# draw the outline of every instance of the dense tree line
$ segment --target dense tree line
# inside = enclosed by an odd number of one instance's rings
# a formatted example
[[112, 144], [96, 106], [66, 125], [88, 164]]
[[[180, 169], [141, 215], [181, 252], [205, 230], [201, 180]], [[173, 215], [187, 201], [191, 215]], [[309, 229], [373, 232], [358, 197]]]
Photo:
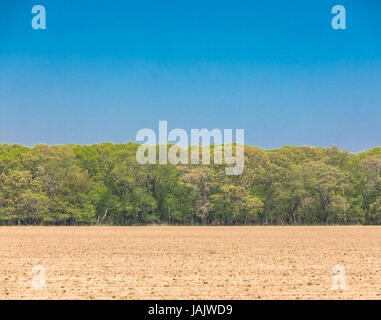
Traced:
[[120, 144], [103, 143], [91, 146], [68, 145], [58, 146], [37, 145], [31, 148], [20, 145], [0, 144], [0, 225], [24, 225], [33, 224], [56, 225], [111, 224], [115, 225], [164, 223], [171, 224], [381, 224], [381, 147], [357, 154], [349, 153], [336, 148], [288, 147], [270, 151], [245, 146], [245, 168], [243, 174], [236, 176], [225, 176], [225, 165], [138, 165], [135, 155], [139, 145], [134, 143]]

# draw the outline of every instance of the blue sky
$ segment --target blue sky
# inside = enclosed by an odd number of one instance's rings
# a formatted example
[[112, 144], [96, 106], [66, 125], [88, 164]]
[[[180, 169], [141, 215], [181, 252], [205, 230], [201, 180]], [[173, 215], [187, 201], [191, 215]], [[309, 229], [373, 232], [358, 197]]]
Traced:
[[[178, 1], [141, 0], [137, 1], [36, 1], [9, 1], [2, 4], [0, 23], [0, 142], [34, 145], [38, 143], [59, 144], [85, 144], [134, 141], [137, 131], [142, 128], [157, 128], [159, 120], [168, 120], [168, 128], [221, 128], [245, 128], [245, 143], [267, 149], [291, 145], [329, 146], [333, 144], [354, 152], [381, 145], [381, 1], [322, 0], [284, 1]], [[333, 30], [331, 26], [331, 9], [336, 3], [346, 7], [347, 30]], [[37, 3], [46, 7], [47, 30], [33, 30], [31, 9]]]

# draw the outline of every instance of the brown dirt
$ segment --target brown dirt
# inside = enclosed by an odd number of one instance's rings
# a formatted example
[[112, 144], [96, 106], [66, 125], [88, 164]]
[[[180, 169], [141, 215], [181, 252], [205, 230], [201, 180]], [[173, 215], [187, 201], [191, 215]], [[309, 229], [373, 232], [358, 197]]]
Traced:
[[[169, 227], [153, 226], [149, 227], [0, 227], [0, 299], [381, 299], [381, 227]], [[346, 290], [332, 290], [332, 267], [342, 265], [346, 270]], [[46, 289], [37, 290], [32, 287], [32, 267], [41, 264], [46, 270]]]

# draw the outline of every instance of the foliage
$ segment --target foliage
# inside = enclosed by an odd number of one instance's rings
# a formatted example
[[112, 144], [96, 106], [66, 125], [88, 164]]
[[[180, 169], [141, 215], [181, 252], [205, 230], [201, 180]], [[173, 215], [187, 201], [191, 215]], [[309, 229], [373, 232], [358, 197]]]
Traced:
[[88, 224], [113, 224], [117, 225], [158, 223], [177, 224], [381, 224], [381, 147], [356, 155], [336, 148], [288, 147], [269, 151], [245, 146], [245, 168], [243, 174], [238, 176], [225, 176], [225, 165], [138, 165], [135, 156], [139, 145], [134, 143], [120, 144], [103, 143], [90, 146], [67, 145], [63, 146], [36, 145], [32, 148], [19, 145], [0, 144], [0, 224], [6, 225], [19, 224], [73, 225]]

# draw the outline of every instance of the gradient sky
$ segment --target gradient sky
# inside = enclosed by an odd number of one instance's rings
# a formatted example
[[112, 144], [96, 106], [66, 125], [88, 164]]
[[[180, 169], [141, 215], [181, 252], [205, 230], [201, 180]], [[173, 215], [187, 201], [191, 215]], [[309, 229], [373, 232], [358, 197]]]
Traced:
[[[356, 152], [381, 145], [381, 1], [318, 0], [286, 1], [212, 1], [186, 0], [83, 1], [36, 1], [8, 1], [2, 3], [0, 19], [0, 142], [34, 145], [38, 143], [59, 144], [85, 144], [134, 141], [137, 131], [142, 128], [157, 129], [159, 120], [168, 120], [168, 128], [221, 128], [245, 128], [245, 143], [267, 149], [277, 148], [286, 145], [338, 146]], [[347, 30], [333, 30], [331, 26], [331, 9], [337, 3], [346, 7]], [[38, 3], [46, 7], [47, 30], [33, 30], [31, 8]]]

